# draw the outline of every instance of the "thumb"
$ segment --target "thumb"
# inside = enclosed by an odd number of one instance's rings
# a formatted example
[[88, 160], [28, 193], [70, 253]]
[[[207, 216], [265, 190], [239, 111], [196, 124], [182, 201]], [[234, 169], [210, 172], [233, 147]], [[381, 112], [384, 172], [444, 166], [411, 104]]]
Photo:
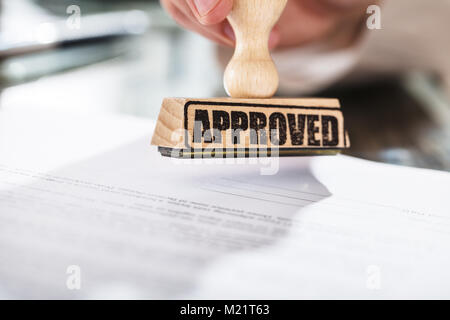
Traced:
[[199, 22], [204, 25], [208, 25], [217, 24], [225, 20], [227, 16], [230, 12], [233, 4], [233, 0], [186, 0], [192, 12]]

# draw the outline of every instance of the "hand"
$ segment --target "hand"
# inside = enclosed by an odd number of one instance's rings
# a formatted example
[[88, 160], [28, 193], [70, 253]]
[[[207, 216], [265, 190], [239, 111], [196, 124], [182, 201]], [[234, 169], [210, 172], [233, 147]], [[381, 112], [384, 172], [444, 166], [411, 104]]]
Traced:
[[[271, 32], [269, 43], [269, 48], [298, 46], [330, 38], [339, 38], [340, 46], [344, 45], [353, 39], [360, 28], [361, 22], [365, 15], [367, 7], [377, 1], [371, 0], [289, 0], [285, 10], [277, 24]], [[160, 0], [163, 6], [181, 26], [196, 32], [220, 44], [228, 46], [234, 46], [234, 33], [226, 18], [232, 8], [233, 0]]]

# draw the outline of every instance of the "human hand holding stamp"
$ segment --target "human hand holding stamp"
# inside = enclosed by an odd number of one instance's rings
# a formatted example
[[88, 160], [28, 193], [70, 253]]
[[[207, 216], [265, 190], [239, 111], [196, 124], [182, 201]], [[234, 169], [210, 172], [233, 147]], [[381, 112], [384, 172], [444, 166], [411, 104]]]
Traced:
[[180, 158], [288, 156], [296, 156], [322, 154], [336, 154], [349, 146], [349, 139], [344, 127], [344, 120], [338, 99], [300, 98], [272, 98], [278, 87], [278, 73], [268, 50], [268, 40], [270, 32], [285, 7], [287, 0], [235, 0], [231, 12], [228, 17], [236, 36], [236, 45], [235, 52], [225, 71], [224, 86], [231, 98], [192, 99], [188, 98], [164, 98], [151, 144], [158, 146], [162, 155]]

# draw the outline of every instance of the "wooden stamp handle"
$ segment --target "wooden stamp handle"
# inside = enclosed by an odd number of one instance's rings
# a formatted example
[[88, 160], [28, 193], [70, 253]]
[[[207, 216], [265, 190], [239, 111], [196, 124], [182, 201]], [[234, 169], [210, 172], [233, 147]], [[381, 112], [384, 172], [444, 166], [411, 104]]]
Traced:
[[287, 0], [234, 0], [232, 10], [228, 17], [228, 19], [234, 31], [236, 39], [236, 48], [233, 56], [225, 71], [224, 78], [224, 83], [225, 89], [230, 96], [234, 98], [269, 98], [274, 95], [278, 87], [279, 80], [277, 71], [269, 52], [268, 45], [269, 36], [272, 29], [279, 18], [286, 5]]

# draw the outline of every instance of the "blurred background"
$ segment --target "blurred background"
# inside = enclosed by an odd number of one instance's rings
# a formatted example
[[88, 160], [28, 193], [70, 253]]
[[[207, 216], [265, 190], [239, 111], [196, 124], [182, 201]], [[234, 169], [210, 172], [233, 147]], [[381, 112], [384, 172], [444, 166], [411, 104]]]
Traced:
[[[128, 114], [156, 119], [163, 98], [176, 96], [197, 97], [225, 96], [222, 86], [222, 70], [217, 58], [217, 49], [214, 44], [177, 26], [163, 10], [156, 0], [131, 1], [127, 0], [2, 0], [1, 4], [0, 29], [0, 108], [6, 105], [18, 108], [38, 108], [97, 114], [108, 113]], [[450, 28], [450, 0], [425, 1], [421, 0], [386, 0], [382, 17], [382, 30], [368, 31], [361, 59], [355, 71], [334, 86], [312, 95], [337, 98], [341, 100], [352, 143], [351, 155], [377, 161], [450, 171], [450, 109], [449, 105], [450, 81], [450, 43], [447, 32]]]
[[[69, 109], [79, 112], [106, 112], [125, 113], [153, 118], [157, 117], [162, 99], [169, 96], [209, 97], [221, 86], [221, 76], [215, 58], [215, 48], [213, 44], [192, 33], [185, 32], [171, 20], [156, 1], [148, 0], [136, 1], [122, 0], [101, 1], [83, 0], [79, 1], [53, 0], [2, 0], [0, 41], [2, 103], [19, 103], [25, 107], [41, 106], [46, 108]], [[80, 10], [80, 20], [76, 20], [78, 6]]]

